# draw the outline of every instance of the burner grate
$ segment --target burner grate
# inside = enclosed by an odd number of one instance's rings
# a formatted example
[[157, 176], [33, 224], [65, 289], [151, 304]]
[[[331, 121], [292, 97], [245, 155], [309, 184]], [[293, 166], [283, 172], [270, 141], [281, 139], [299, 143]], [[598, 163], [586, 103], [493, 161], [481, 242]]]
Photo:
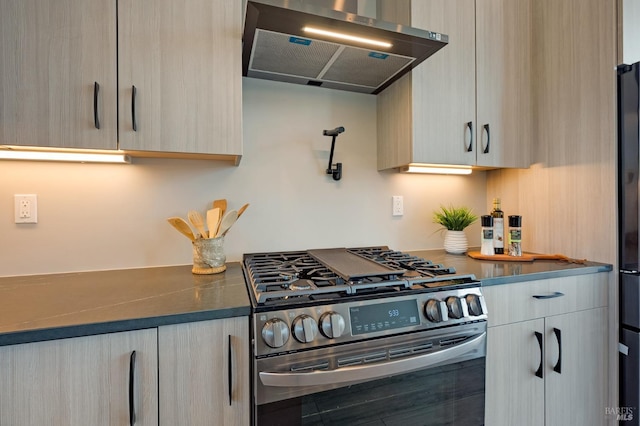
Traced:
[[454, 269], [403, 252], [391, 250], [386, 247], [348, 248], [346, 252], [371, 260], [383, 266], [392, 272], [363, 276], [344, 276], [340, 268], [333, 267], [331, 262], [322, 263], [307, 251], [246, 254], [243, 260], [243, 266], [248, 284], [258, 305], [266, 305], [277, 304], [284, 305], [308, 302], [316, 300], [330, 300], [360, 294], [373, 294], [387, 292], [409, 291], [443, 286], [476, 279], [473, 275], [458, 276]]

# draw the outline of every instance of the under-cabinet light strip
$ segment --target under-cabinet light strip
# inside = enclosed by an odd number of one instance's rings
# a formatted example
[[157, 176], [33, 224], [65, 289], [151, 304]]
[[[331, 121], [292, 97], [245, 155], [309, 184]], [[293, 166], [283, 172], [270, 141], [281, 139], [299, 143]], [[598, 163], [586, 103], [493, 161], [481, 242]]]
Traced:
[[83, 162], [100, 163], [130, 163], [131, 161], [129, 156], [123, 153], [97, 153], [75, 152], [44, 151], [28, 150], [21, 151], [19, 150], [8, 150], [0, 149], [0, 160], [20, 160], [43, 161]]
[[404, 173], [420, 173], [443, 174], [448, 174], [467, 175], [472, 173], [472, 168], [469, 166], [437, 166], [425, 165], [411, 164], [401, 169]]

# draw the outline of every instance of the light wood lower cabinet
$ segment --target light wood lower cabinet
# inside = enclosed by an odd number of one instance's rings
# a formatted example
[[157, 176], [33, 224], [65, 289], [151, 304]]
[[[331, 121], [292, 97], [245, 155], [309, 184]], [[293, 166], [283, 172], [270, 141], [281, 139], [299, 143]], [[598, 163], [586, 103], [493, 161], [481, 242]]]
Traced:
[[516, 425], [544, 425], [544, 381], [534, 374], [541, 361], [540, 352], [535, 333], [544, 330], [544, 320], [540, 319], [495, 327], [489, 329], [487, 335], [486, 399], [485, 424], [494, 426], [503, 425], [507, 426]]
[[[62, 426], [81, 425], [122, 425], [130, 423], [130, 414], [135, 413], [135, 425], [158, 425], [157, 388], [157, 329], [135, 331], [0, 347], [0, 426], [58, 425]], [[130, 405], [130, 373], [133, 377], [133, 400]], [[131, 355], [135, 351], [134, 372], [131, 373]]]
[[483, 289], [489, 313], [489, 324], [487, 346], [486, 411], [485, 424], [493, 426], [528, 425], [601, 425], [606, 422], [607, 386], [607, 273], [594, 274], [487, 287]]
[[160, 424], [169, 426], [178, 425], [188, 425], [192, 426], [218, 424], [228, 426], [250, 424], [249, 376], [249, 323], [247, 317], [232, 318], [159, 327], [159, 344]]

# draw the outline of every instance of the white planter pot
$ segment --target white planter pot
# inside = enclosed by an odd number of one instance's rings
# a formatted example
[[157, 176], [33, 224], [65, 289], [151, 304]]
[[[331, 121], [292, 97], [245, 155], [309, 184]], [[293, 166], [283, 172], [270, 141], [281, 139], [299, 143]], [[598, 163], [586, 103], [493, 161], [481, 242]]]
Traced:
[[460, 231], [446, 230], [444, 242], [444, 248], [447, 253], [456, 254], [461, 254], [466, 252], [468, 247], [468, 243], [466, 235], [464, 231]]

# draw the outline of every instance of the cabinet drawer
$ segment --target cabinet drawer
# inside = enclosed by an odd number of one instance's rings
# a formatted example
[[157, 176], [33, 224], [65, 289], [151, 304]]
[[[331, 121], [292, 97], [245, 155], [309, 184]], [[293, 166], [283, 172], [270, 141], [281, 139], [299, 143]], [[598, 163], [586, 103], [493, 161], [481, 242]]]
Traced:
[[608, 273], [599, 273], [516, 283], [491, 286], [483, 288], [488, 311], [488, 327], [518, 322], [558, 314], [608, 306]]

